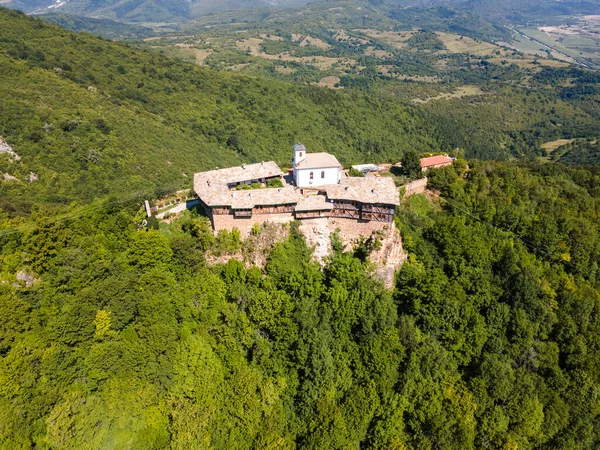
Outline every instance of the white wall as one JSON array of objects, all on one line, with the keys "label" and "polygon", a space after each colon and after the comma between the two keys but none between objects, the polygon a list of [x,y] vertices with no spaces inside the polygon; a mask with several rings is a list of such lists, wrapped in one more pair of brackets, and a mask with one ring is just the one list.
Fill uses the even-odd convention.
[{"label": "white wall", "polygon": [[[337,167],[330,168],[302,169],[295,169],[294,179],[297,187],[309,187],[320,186],[330,184],[338,184],[341,176],[341,170]],[[313,172],[313,179],[310,181],[310,172]],[[322,172],[324,172],[324,178],[322,178]]]},{"label": "white wall", "polygon": [[294,151],[294,155],[293,162],[294,166],[295,166],[302,161],[306,159],[307,156],[306,155],[307,153],[305,149],[304,150]]}]

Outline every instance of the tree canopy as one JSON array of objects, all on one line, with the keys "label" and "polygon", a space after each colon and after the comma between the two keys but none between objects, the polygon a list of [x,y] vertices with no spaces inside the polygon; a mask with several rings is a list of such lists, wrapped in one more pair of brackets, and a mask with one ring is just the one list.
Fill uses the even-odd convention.
[{"label": "tree canopy", "polygon": [[403,202],[395,218],[409,255],[390,291],[374,279],[365,259],[337,248],[323,269],[311,260],[311,250],[293,225],[288,238],[274,245],[264,268],[250,267],[235,259],[212,266],[206,262],[207,251],[230,255],[249,245],[234,236],[213,236],[206,219],[190,211],[158,230],[140,228],[135,202],[113,209],[105,207],[57,222],[40,216],[26,231],[1,234],[0,372],[0,448],[314,448],[555,448],[586,449],[598,446],[599,413],[595,392],[600,382],[598,262],[600,258],[598,176],[589,170],[469,161],[470,171],[461,166],[431,170],[429,186],[442,194],[437,202],[419,194]]}]

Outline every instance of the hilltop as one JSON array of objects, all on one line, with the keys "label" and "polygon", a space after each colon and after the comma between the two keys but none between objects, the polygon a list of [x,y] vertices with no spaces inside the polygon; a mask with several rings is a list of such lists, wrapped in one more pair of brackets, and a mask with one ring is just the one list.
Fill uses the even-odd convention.
[{"label": "hilltop", "polygon": [[[0,25],[4,31],[0,47],[0,135],[21,158],[17,163],[1,155],[1,170],[6,176],[0,187],[2,207],[14,214],[28,213],[34,204],[63,205],[111,196],[136,198],[191,187],[190,174],[197,171],[273,159],[286,168],[292,143],[303,142],[310,151],[333,151],[343,165],[370,162],[397,162],[406,150],[441,152],[464,148],[467,157],[492,158],[532,158],[541,153],[540,143],[561,138],[591,138],[599,134],[594,102],[597,95],[593,77],[586,72],[547,67],[526,72],[517,66],[504,67],[477,56],[471,58],[472,72],[450,71],[443,82],[388,80],[364,75],[348,76],[346,89],[328,89],[277,76],[267,78],[204,67],[164,56],[159,47],[150,51],[84,34],[77,34],[13,11],[0,9]],[[447,57],[459,62],[463,56],[459,53]],[[367,88],[353,85],[368,80]]]}]

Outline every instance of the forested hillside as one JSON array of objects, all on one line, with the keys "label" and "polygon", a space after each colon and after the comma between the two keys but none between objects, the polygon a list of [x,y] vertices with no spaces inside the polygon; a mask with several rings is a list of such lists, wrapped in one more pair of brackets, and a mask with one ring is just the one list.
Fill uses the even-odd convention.
[{"label": "forested hillside", "polygon": [[[306,0],[280,0],[276,1],[258,0],[192,0],[185,2],[181,0],[137,0],[70,0],[66,2],[58,2],[51,0],[6,0],[8,6],[30,13],[43,13],[58,12],[98,18],[112,19],[127,22],[143,22],[150,23],[179,22],[221,11],[240,10],[251,8],[259,8],[266,11],[286,7],[303,7],[309,4],[319,3]],[[552,0],[506,0],[499,2],[488,0],[389,0],[389,3],[397,5],[401,8],[418,7],[442,7],[449,10],[473,12],[486,19],[502,22],[524,23],[533,20],[543,20],[554,17],[575,14],[598,14],[598,6],[595,1],[565,0],[559,2]],[[371,0],[370,3],[377,5],[382,4],[382,0]]]},{"label": "forested hillside", "polygon": [[55,208],[113,195],[119,198],[143,196],[190,186],[190,175],[197,170],[272,159],[286,167],[291,145],[301,140],[310,151],[333,151],[344,165],[367,162],[397,162],[408,148],[420,151],[453,151],[460,146],[468,155],[483,158],[534,157],[541,141],[562,138],[598,136],[597,114],[589,100],[555,99],[555,86],[515,86],[510,80],[519,73],[518,68],[504,69],[482,65],[468,77],[506,77],[498,88],[490,82],[477,95],[444,103],[427,100],[453,90],[456,84],[424,87],[403,83],[380,85],[376,78],[369,89],[329,90],[314,86],[214,71],[85,34],[79,35],[13,11],[0,9],[0,25],[4,31],[0,44],[0,135],[21,159],[15,162],[8,154],[0,154],[1,171],[6,174],[0,188],[2,208],[15,215],[28,214],[35,204],[44,203]]},{"label": "forested hillside", "polygon": [[204,260],[208,249],[234,250],[245,244],[225,232],[214,238],[204,218],[188,213],[161,231],[141,229],[135,204],[111,207],[59,222],[40,216],[29,230],[2,234],[0,301],[0,448],[122,448],[133,449],[246,448],[507,449],[589,449],[598,446],[600,427],[597,391],[600,385],[599,206],[599,175],[586,170],[571,170],[557,165],[523,166],[471,161],[471,171],[452,167],[431,173],[431,184],[443,197],[432,202],[419,195],[402,204],[396,218],[410,255],[390,293],[370,277],[362,250],[355,255],[336,251],[324,269],[310,261],[310,251],[293,225],[289,239],[274,246],[265,268],[247,268],[235,260],[209,267]]},{"label": "forested hillside", "polygon": [[266,8],[275,8],[283,6],[303,6],[307,4],[308,0],[282,0],[275,2],[264,0],[193,0],[187,1],[177,0],[70,0],[63,2],[57,2],[53,0],[6,0],[5,2],[9,7],[36,14],[57,12],[90,17],[117,20],[129,23],[133,22],[156,23],[181,22],[196,16],[205,15],[220,11],[257,7]]},{"label": "forested hillside", "polygon": [[138,38],[146,36],[151,36],[153,33],[151,29],[143,27],[105,19],[100,19],[64,14],[58,14],[45,14],[40,18],[76,32],[87,32],[104,37],[108,39],[115,39]]},{"label": "forested hillside", "polygon": [[[190,186],[193,171],[242,163],[273,159],[284,165],[288,164],[292,144],[301,140],[312,152],[333,149],[344,164],[372,160],[398,160],[406,148],[425,150],[439,148],[434,125],[410,106],[357,93],[340,93],[317,88],[216,72],[87,35],[78,35],[13,11],[0,8],[0,25],[4,31],[0,46],[0,134],[21,158],[17,164],[2,156],[2,170],[22,182],[3,182],[0,188],[3,199],[11,198],[3,207],[21,213],[33,202],[66,203],[114,194],[122,196]],[[24,183],[31,171],[38,175],[36,183]]]},{"label": "forested hillside", "polygon": [[595,0],[565,0],[561,1],[549,0],[505,0],[499,1],[485,0],[391,0],[391,2],[404,6],[408,5],[415,6],[426,6],[437,5],[471,12],[489,20],[517,23],[523,23],[534,20],[546,20],[552,17],[574,14],[598,14],[599,6]]}]

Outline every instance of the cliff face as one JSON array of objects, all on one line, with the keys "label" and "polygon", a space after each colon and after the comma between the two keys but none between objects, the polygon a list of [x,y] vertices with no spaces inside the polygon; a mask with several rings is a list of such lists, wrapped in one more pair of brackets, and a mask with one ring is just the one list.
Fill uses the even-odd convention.
[{"label": "cliff face", "polygon": [[404,251],[400,234],[398,229],[394,226],[381,240],[381,246],[378,250],[374,250],[370,255],[369,259],[375,266],[375,273],[383,282],[386,288],[393,289],[395,274],[399,269],[407,258],[407,255]]},{"label": "cliff face", "polygon": [[361,223],[354,220],[342,219],[332,219],[321,218],[301,221],[300,231],[305,235],[308,245],[315,248],[313,258],[323,265],[332,251],[331,234],[336,232],[344,247],[344,251],[352,251],[361,239],[372,239],[378,242],[375,250],[371,251],[369,259],[374,266],[374,275],[382,280],[386,288],[392,288],[395,274],[405,260],[407,256],[403,249],[402,242],[399,231],[393,223],[389,224],[378,222]]},{"label": "cliff face", "polygon": [[[388,289],[393,288],[395,274],[407,257],[404,251],[400,234],[395,225],[377,222],[360,223],[353,220],[317,218],[302,220],[299,229],[304,236],[309,247],[313,248],[313,260],[324,266],[333,249],[332,240],[332,234],[336,233],[342,244],[345,251],[353,251],[362,240],[376,242],[375,249],[370,252],[369,259],[373,266],[373,275],[381,280]],[[207,254],[207,262],[211,264],[226,263],[229,259],[234,258],[244,262],[248,268],[254,265],[264,267],[267,262],[270,251],[275,243],[285,240],[289,235],[289,224],[266,223],[254,228],[255,232],[249,233],[245,239],[242,249],[234,253],[217,256]]]}]

